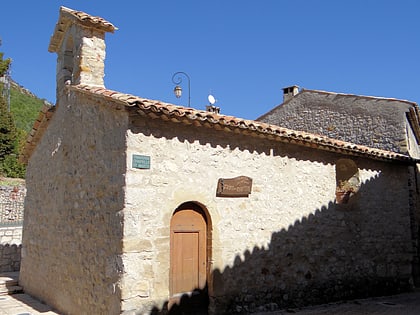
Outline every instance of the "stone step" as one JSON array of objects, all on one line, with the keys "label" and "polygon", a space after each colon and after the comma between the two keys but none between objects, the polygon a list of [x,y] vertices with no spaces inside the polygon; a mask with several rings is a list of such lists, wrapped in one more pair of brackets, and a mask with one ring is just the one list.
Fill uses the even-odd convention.
[{"label": "stone step", "polygon": [[9,295],[21,293],[23,292],[23,288],[19,286],[0,286],[0,296],[7,295]]},{"label": "stone step", "polygon": [[22,293],[23,291],[22,287],[18,286],[19,272],[7,272],[3,273],[0,273],[0,295],[5,295],[18,293]]}]

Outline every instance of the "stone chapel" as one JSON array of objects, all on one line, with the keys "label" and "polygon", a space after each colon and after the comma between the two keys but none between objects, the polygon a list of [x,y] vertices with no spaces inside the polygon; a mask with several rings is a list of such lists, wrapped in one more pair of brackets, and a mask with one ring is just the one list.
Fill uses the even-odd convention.
[{"label": "stone chapel", "polygon": [[[113,24],[100,17],[62,7],[48,50],[57,54],[57,100],[55,106],[42,111],[29,138],[23,158],[27,163],[25,214],[20,282],[25,292],[45,302],[64,314],[240,314],[400,292],[412,290],[419,266],[418,231],[418,156],[399,151],[372,146],[284,126],[280,123],[249,120],[171,104],[115,91],[104,87],[105,34],[117,30]],[[411,147],[418,145],[414,132],[408,132]]]}]

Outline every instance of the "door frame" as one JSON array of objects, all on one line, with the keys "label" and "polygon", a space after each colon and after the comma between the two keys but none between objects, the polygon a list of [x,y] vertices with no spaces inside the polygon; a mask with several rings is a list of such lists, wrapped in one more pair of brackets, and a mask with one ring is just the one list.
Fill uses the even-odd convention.
[{"label": "door frame", "polygon": [[172,275],[173,269],[172,253],[173,247],[172,224],[172,220],[175,214],[176,213],[185,210],[192,210],[196,212],[202,216],[205,222],[206,226],[206,238],[205,261],[206,265],[205,270],[206,284],[204,292],[208,295],[212,290],[211,268],[212,256],[212,225],[210,216],[206,207],[201,204],[197,202],[185,202],[176,208],[171,217],[170,224],[170,251],[169,256],[170,260],[169,277],[169,308],[176,303],[179,303],[179,300],[176,295],[172,292],[173,284],[173,279]]}]

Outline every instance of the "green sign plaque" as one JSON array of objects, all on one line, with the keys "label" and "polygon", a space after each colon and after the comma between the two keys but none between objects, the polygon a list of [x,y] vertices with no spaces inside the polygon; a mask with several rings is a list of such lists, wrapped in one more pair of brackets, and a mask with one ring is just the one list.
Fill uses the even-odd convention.
[{"label": "green sign plaque", "polygon": [[142,169],[150,169],[150,156],[139,155],[133,154],[132,159],[132,166],[133,168]]}]

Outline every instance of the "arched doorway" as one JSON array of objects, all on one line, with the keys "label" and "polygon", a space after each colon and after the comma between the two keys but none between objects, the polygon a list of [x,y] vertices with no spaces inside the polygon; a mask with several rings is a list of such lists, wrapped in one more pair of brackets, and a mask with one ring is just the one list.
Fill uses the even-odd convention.
[{"label": "arched doorway", "polygon": [[169,303],[170,308],[175,305],[179,308],[207,308],[208,304],[208,270],[209,236],[209,221],[205,212],[199,205],[190,202],[182,205],[176,210],[171,219],[170,232],[170,293],[171,297]]}]

